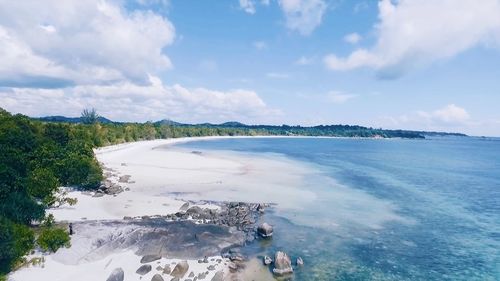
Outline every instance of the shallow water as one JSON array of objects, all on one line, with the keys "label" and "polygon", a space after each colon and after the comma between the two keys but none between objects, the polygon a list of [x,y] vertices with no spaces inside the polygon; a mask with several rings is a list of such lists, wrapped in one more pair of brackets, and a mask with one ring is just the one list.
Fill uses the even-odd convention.
[{"label": "shallow water", "polygon": [[293,257],[302,256],[307,265],[295,273],[295,280],[500,280],[500,139],[460,138],[436,138],[424,140],[380,140],[301,138],[253,138],[249,139],[227,139],[186,143],[177,146],[195,150],[228,150],[267,155],[274,153],[305,163],[314,168],[315,173],[311,174],[304,181],[303,188],[315,193],[316,200],[306,201],[297,209],[276,208],[274,212],[267,214],[264,219],[275,226],[275,234],[272,241],[255,243],[246,248],[249,253],[270,255],[277,249],[283,249]]}]

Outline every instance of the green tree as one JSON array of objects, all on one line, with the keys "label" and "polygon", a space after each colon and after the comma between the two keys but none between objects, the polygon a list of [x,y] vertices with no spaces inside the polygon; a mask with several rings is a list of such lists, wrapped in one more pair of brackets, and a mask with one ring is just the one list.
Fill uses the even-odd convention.
[{"label": "green tree", "polygon": [[70,238],[68,233],[64,230],[60,228],[54,227],[44,227],[40,233],[37,239],[37,243],[41,249],[45,251],[56,252],[59,248],[64,247],[70,247]]},{"label": "green tree", "polygon": [[98,123],[99,119],[100,116],[98,115],[96,110],[93,108],[91,109],[84,109],[81,114],[81,120],[83,124],[93,124]]}]

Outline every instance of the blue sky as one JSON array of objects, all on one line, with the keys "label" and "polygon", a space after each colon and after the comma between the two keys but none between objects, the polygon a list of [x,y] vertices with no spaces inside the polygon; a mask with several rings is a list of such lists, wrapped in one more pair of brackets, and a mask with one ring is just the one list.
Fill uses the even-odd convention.
[{"label": "blue sky", "polygon": [[500,0],[444,0],[355,1],[339,0],[219,0],[215,1],[145,0],[131,1],[107,0],[71,1],[0,1],[0,91],[0,107],[33,116],[52,115],[77,116],[84,107],[94,107],[103,115],[114,120],[143,121],[167,118],[183,122],[221,122],[234,120],[249,123],[317,125],[322,124],[357,124],[375,127],[454,131],[477,135],[500,135]]}]

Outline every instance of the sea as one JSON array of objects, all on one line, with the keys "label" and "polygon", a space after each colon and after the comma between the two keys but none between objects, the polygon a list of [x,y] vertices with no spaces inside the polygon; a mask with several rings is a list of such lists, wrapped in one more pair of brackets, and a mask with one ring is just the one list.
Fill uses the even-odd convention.
[{"label": "sea", "polygon": [[291,280],[500,280],[500,138],[450,137],[433,137],[422,140],[402,139],[289,138],[236,138],[189,142],[177,145],[184,148],[202,151],[228,151],[250,153],[256,155],[277,155],[304,163],[316,171],[304,183],[302,187],[314,193],[316,199],[296,209],[271,208],[261,219],[275,226],[272,240],[259,240],[246,246],[243,251],[250,256],[272,255],[277,250],[284,250],[294,259],[301,256],[306,264],[296,269]]}]

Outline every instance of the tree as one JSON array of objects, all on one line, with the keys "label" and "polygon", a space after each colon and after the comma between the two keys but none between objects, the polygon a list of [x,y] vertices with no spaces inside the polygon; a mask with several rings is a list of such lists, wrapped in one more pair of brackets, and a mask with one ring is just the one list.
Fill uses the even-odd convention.
[{"label": "tree", "polygon": [[94,124],[99,122],[99,120],[100,116],[98,115],[96,110],[93,108],[91,109],[84,109],[81,114],[81,119],[82,123],[87,124]]}]

